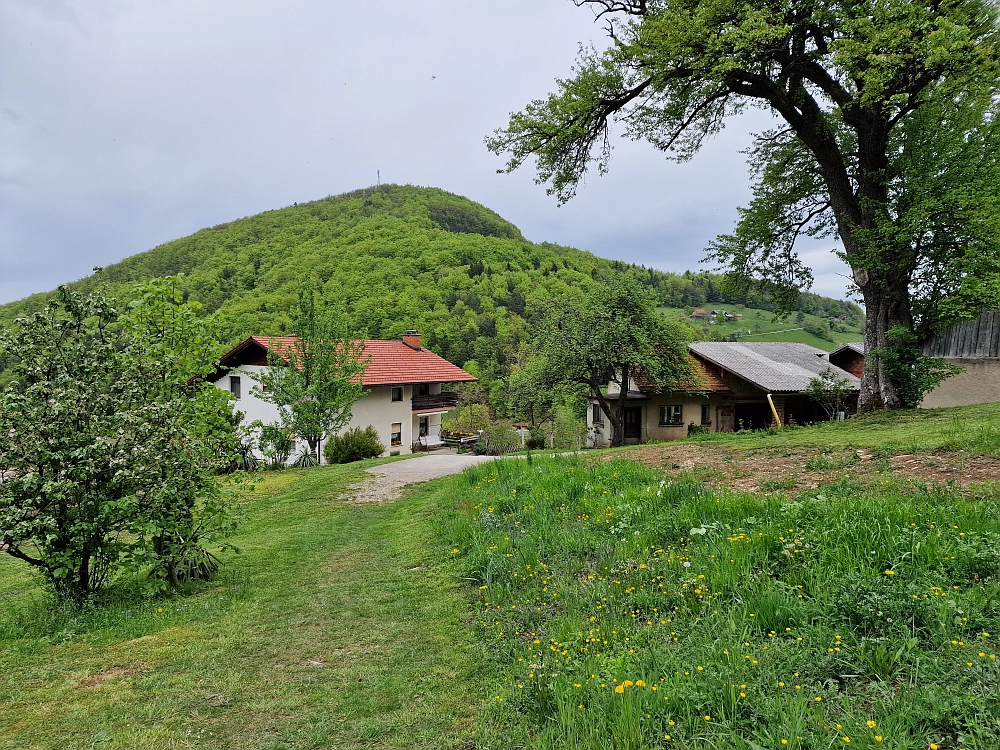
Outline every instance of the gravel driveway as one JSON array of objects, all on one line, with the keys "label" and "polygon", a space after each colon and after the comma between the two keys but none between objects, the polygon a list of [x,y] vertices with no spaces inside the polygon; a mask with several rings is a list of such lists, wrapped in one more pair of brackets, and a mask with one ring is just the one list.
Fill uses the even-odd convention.
[{"label": "gravel driveway", "polygon": [[494,460],[495,457],[464,454],[430,454],[369,468],[365,471],[372,476],[345,489],[344,500],[356,503],[375,503],[382,504],[398,499],[406,485],[423,482],[459,473],[470,466]]}]

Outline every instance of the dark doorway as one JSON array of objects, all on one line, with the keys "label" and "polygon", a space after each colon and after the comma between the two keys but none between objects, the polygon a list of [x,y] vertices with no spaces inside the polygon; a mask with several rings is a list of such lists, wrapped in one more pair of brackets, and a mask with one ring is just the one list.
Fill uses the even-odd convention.
[{"label": "dark doorway", "polygon": [[757,430],[766,429],[772,421],[772,417],[769,405],[765,402],[754,402],[752,403],[737,403],[735,406],[735,429],[752,430]]},{"label": "dark doorway", "polygon": [[630,440],[641,441],[641,417],[642,411],[641,407],[628,407],[624,409],[624,436],[625,440]]}]

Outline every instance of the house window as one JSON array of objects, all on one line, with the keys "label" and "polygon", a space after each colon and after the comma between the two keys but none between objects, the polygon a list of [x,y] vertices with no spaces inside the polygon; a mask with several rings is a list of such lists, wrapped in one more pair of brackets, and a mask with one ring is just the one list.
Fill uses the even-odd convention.
[{"label": "house window", "polygon": [[418,433],[419,437],[424,437],[428,435],[429,418],[426,416],[420,416],[419,419],[419,426]]},{"label": "house window", "polygon": [[604,416],[603,411],[600,404],[593,404],[593,408],[592,421],[593,424],[604,424]]},{"label": "house window", "polygon": [[238,376],[230,376],[229,381],[229,389],[234,399],[239,400],[241,399],[241,378]]},{"label": "house window", "polygon": [[659,426],[672,426],[683,425],[683,414],[682,405],[661,405],[660,409]]},{"label": "house window", "polygon": [[429,387],[430,389],[430,384],[426,383],[422,383],[424,384],[419,384],[418,389],[418,395],[425,396],[430,394]]},{"label": "house window", "polygon": [[403,387],[392,387],[391,390],[391,402],[401,402],[403,399]]},{"label": "house window", "polygon": [[391,428],[391,446],[402,446],[402,423],[392,423]]},{"label": "house window", "polygon": [[711,418],[710,405],[701,405],[701,424],[705,426],[711,425]]}]

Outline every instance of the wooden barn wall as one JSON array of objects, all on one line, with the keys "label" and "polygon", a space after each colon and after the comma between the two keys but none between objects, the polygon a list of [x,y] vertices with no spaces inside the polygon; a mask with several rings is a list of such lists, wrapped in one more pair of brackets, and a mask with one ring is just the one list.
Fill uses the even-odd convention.
[{"label": "wooden barn wall", "polygon": [[925,342],[923,350],[926,356],[969,359],[1000,358],[1000,310],[985,312],[975,319],[961,322],[953,325],[940,334],[932,337]]}]

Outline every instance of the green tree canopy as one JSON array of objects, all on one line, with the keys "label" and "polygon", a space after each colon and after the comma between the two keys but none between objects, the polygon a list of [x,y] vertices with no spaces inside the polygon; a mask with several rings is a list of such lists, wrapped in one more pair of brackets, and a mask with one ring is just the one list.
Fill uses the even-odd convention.
[{"label": "green tree canopy", "polygon": [[[591,397],[597,399],[612,425],[612,445],[622,445],[624,441],[624,409],[631,382],[640,377],[661,388],[668,388],[689,373],[686,344],[679,327],[665,321],[656,311],[654,299],[636,283],[627,279],[615,279],[596,288],[582,298],[553,300],[543,322],[538,342],[539,353],[543,360],[548,382],[557,387],[572,385],[584,386]],[[610,382],[618,384],[618,393],[611,395],[605,392]]]},{"label": "green tree canopy", "polygon": [[[888,348],[887,332],[895,326],[911,330],[936,325],[1000,300],[1000,253],[997,209],[1000,192],[1000,132],[995,95],[1000,74],[996,8],[987,0],[861,0],[853,3],[836,0],[576,0],[606,18],[613,42],[605,52],[584,51],[569,79],[559,81],[557,93],[511,116],[508,127],[487,141],[491,150],[509,153],[508,171],[535,155],[539,177],[561,201],[570,198],[590,165],[606,171],[610,154],[610,122],[620,121],[629,137],[642,138],[678,159],[689,159],[729,118],[749,106],[771,110],[783,124],[759,136],[750,158],[757,180],[754,198],[731,235],[720,237],[712,253],[727,265],[736,286],[760,282],[774,293],[781,309],[791,309],[797,290],[810,285],[811,275],[794,250],[799,236],[837,234],[867,309],[866,346],[871,352]],[[883,362],[876,359],[865,369],[860,400],[862,410],[900,406],[903,401]]]},{"label": "green tree canopy", "polygon": [[300,292],[296,323],[296,336],[289,345],[272,346],[267,355],[271,366],[255,377],[259,381],[258,395],[262,400],[275,404],[278,408],[283,427],[307,441],[310,455],[318,462],[320,444],[328,435],[336,433],[351,421],[351,406],[364,395],[361,379],[365,368],[362,344],[348,336],[342,318],[329,311],[311,289]]}]

